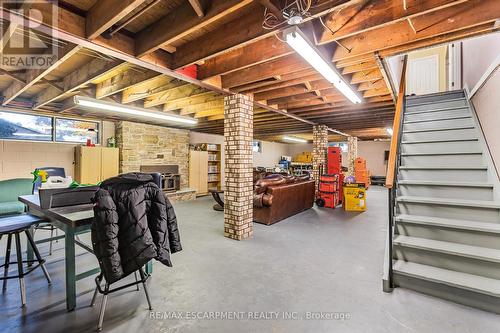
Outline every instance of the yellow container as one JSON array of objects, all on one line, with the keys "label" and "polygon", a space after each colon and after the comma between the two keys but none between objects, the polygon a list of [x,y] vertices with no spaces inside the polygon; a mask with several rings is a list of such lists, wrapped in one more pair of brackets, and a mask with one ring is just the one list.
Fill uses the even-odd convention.
[{"label": "yellow container", "polygon": [[303,152],[295,156],[294,157],[292,160],[293,162],[306,163],[312,163],[312,154],[309,152]]},{"label": "yellow container", "polygon": [[344,210],[349,211],[366,211],[366,190],[362,184],[344,184],[343,190],[344,196],[343,204]]}]

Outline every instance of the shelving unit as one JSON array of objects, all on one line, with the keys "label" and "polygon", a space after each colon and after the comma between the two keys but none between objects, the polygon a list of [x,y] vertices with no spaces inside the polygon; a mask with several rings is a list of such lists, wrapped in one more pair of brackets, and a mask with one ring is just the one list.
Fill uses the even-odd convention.
[{"label": "shelving unit", "polygon": [[220,163],[221,157],[221,144],[213,144],[207,143],[208,161],[208,178],[207,176],[208,189],[215,189],[220,190],[221,186],[221,167]]},{"label": "shelving unit", "polygon": [[219,144],[203,143],[195,145],[194,150],[190,150],[190,159],[189,166],[190,174],[189,179],[190,187],[197,188],[197,195],[206,195],[209,189],[221,189],[221,145]]}]

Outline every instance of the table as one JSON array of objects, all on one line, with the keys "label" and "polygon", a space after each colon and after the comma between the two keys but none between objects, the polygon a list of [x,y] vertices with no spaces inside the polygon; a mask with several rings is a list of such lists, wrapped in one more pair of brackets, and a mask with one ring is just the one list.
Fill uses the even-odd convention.
[{"label": "table", "polygon": [[[55,237],[52,239],[65,238],[65,274],[66,296],[66,307],[68,311],[74,310],[76,306],[76,282],[89,276],[98,274],[100,269],[96,268],[76,274],[75,263],[75,244],[89,252],[93,253],[92,248],[75,238],[76,235],[84,233],[90,230],[94,215],[92,204],[77,205],[47,209],[41,209],[38,195],[25,195],[18,198],[20,202],[24,203],[32,214],[45,218],[52,224],[64,232],[64,236]],[[151,273],[152,269],[152,264],[150,261],[146,266],[147,273]],[[28,245],[28,259],[33,256],[32,249]],[[37,241],[35,243],[48,242],[51,238]]]}]

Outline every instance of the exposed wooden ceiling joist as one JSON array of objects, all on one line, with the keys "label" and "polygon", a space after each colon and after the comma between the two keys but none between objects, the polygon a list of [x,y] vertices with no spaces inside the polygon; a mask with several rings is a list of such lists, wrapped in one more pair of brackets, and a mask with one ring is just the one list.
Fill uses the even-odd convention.
[{"label": "exposed wooden ceiling joist", "polygon": [[329,28],[324,28],[317,41],[319,45],[331,42],[367,31],[385,26],[412,18],[416,16],[435,11],[462,3],[468,0],[429,0],[409,1],[405,9],[403,0],[381,0],[377,1],[365,0],[351,6],[345,8],[340,12],[334,11],[323,18],[323,22]]},{"label": "exposed wooden ceiling joist", "polygon": [[236,0],[226,0],[224,1],[212,1],[210,5],[205,11],[205,14],[202,18],[195,14],[191,5],[187,1],[178,8],[161,19],[157,22],[138,33],[136,44],[136,56],[141,57],[158,49],[163,45],[168,45],[188,35],[193,32],[205,27],[227,15],[238,10],[251,3],[253,0],[246,0],[242,1]]},{"label": "exposed wooden ceiling joist", "polygon": [[106,0],[104,1],[97,1],[87,13],[86,18],[86,36],[90,39],[94,39],[110,28],[135,9],[145,2],[145,0]]},{"label": "exposed wooden ceiling joist", "polygon": [[403,21],[355,35],[341,40],[342,44],[346,46],[350,51],[340,47],[336,47],[333,57],[334,62],[344,59],[361,55],[417,41],[421,39],[434,38],[442,34],[460,30],[482,24],[488,22],[494,22],[500,15],[500,7],[497,0],[469,0],[469,1],[444,9],[416,17],[412,20],[416,33],[405,20]]}]

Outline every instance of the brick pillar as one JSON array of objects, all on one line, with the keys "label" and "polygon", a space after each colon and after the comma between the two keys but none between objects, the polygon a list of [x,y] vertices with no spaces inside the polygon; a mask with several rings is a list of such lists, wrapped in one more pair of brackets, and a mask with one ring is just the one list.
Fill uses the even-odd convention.
[{"label": "brick pillar", "polygon": [[358,141],[357,137],[349,136],[348,139],[348,175],[350,176],[354,176],[355,172],[354,171],[354,166],[355,160],[358,156]]},{"label": "brick pillar", "polygon": [[224,102],[224,126],[225,148],[225,157],[224,232],[225,237],[238,240],[242,240],[253,235],[253,177],[252,173],[253,163],[253,154],[252,150],[253,134],[253,98],[242,94],[236,94],[225,97]]},{"label": "brick pillar", "polygon": [[313,150],[312,154],[313,164],[313,177],[316,182],[316,187],[317,189],[319,178],[319,171],[320,165],[323,165],[323,172],[326,172],[326,158],[328,142],[328,127],[324,125],[318,125],[313,127]]}]

